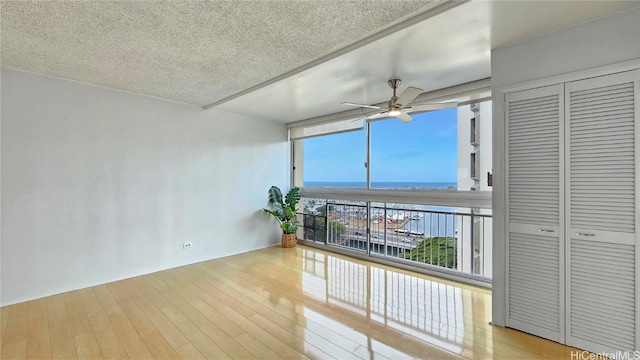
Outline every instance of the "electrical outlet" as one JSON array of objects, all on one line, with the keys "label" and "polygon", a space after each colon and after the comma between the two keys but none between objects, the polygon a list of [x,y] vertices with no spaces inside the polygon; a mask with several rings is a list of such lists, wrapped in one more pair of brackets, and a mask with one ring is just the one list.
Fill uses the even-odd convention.
[{"label": "electrical outlet", "polygon": [[187,242],[183,244],[183,249],[187,249],[192,247],[192,243],[191,242]]}]

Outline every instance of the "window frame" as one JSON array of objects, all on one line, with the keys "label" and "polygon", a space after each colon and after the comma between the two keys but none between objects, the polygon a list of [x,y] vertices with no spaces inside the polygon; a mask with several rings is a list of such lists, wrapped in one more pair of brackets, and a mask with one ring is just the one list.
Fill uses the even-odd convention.
[{"label": "window frame", "polygon": [[[467,204],[481,202],[480,208],[491,208],[490,200],[492,191],[462,190],[430,190],[376,189],[371,189],[371,123],[377,121],[387,121],[394,118],[388,118],[367,119],[364,123],[364,128],[366,132],[365,179],[365,188],[318,188],[304,187],[304,167],[303,158],[304,150],[303,139],[290,140],[291,152],[291,186],[297,186],[301,188],[303,197],[307,193],[311,197],[333,195],[339,195],[343,199],[350,194],[362,194],[353,200],[362,200],[371,199],[371,195],[361,196],[365,193],[377,196],[383,196],[378,201],[384,201],[388,198],[390,202],[424,204],[427,199],[432,205],[452,206],[463,206]],[[458,107],[466,105],[475,106],[479,103],[492,100],[491,93],[491,78],[458,85],[421,94],[415,101],[444,102],[458,99]],[[329,122],[333,120],[342,121],[348,118],[352,119],[370,115],[361,109],[356,109],[287,124],[290,130],[297,127]],[[413,116],[431,111],[413,112]],[[441,194],[447,194],[446,198],[452,201],[443,200]],[[476,118],[476,131],[479,132],[479,126]],[[477,139],[479,134],[475,134]]]}]

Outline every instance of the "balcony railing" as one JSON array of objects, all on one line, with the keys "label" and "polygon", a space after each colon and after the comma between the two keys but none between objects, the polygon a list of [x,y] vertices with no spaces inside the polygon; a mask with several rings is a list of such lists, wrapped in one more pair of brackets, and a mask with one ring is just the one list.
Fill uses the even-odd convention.
[{"label": "balcony railing", "polygon": [[358,201],[343,201],[332,199],[315,199],[305,198],[302,202],[302,230],[300,235],[305,240],[340,248],[409,265],[427,268],[431,270],[452,272],[488,281],[491,277],[491,250],[492,222],[491,211],[486,209],[385,203]]}]

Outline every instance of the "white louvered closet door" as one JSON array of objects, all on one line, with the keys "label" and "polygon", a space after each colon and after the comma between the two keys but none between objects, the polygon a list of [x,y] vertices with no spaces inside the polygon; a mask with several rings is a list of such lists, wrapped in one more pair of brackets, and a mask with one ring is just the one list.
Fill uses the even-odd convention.
[{"label": "white louvered closet door", "polygon": [[631,351],[640,349],[637,330],[638,320],[638,251],[637,247],[638,207],[638,126],[638,70],[574,82],[566,84],[566,116],[568,120],[566,133],[567,159],[566,177],[567,181],[566,203],[567,207],[567,277],[566,300],[567,344],[595,352]]},{"label": "white louvered closet door", "polygon": [[506,102],[507,186],[507,326],[560,342],[564,342],[564,244],[561,236],[564,231],[561,215],[564,211],[563,204],[563,174],[562,169],[564,152],[562,146],[564,110],[564,85],[558,85],[507,94]]}]

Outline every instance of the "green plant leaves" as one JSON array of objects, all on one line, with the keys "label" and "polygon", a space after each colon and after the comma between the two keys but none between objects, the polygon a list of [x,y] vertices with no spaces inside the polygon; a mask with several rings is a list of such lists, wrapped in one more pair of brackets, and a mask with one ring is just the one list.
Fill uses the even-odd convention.
[{"label": "green plant leaves", "polygon": [[418,245],[409,252],[402,254],[401,257],[424,263],[441,266],[446,268],[455,269],[457,266],[457,250],[456,239],[451,237],[434,237],[432,238],[426,238],[418,243]]},{"label": "green plant leaves", "polygon": [[290,189],[286,196],[285,202],[288,208],[290,208],[295,212],[297,211],[296,206],[299,201],[301,198],[300,192],[300,188],[296,187]]},{"label": "green plant leaves", "polygon": [[338,221],[332,220],[328,222],[329,228],[333,234],[338,235],[342,235],[346,233],[346,226]]},{"label": "green plant leaves", "polygon": [[268,210],[270,209],[264,209],[262,210],[269,214],[270,214],[278,219],[278,220],[283,221],[284,221],[284,213],[280,207],[279,211],[278,209]]},{"label": "green plant leaves", "polygon": [[289,234],[295,233],[297,230],[299,222],[295,219],[297,210],[296,206],[301,197],[300,192],[300,188],[296,187],[292,188],[286,195],[286,200],[283,198],[281,190],[276,186],[272,186],[268,192],[268,202],[271,209],[262,209],[266,212],[274,216],[281,222],[280,226],[284,233]]},{"label": "green plant leaves", "polygon": [[284,204],[283,203],[283,199],[281,191],[277,186],[273,186],[269,189],[268,194],[268,199],[269,203],[273,206],[278,205],[280,205],[280,208],[282,208]]},{"label": "green plant leaves", "polygon": [[289,207],[287,207],[284,212],[285,217],[287,220],[295,217],[295,214],[293,210]]},{"label": "green plant leaves", "polygon": [[298,227],[297,224],[289,222],[286,222],[281,224],[281,228],[285,234],[292,234],[296,232]]}]

